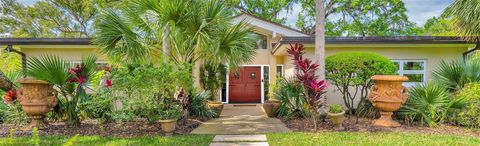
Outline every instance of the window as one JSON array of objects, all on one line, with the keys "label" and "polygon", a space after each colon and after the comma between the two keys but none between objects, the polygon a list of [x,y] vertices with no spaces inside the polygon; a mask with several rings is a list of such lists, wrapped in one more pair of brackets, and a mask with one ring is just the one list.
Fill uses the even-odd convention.
[{"label": "window", "polygon": [[263,74],[264,78],[263,76],[264,90],[264,99],[265,101],[269,99],[269,70],[270,72],[269,66],[263,66]]},{"label": "window", "polygon": [[267,43],[268,44],[267,40],[267,36],[256,33],[252,33],[252,37],[253,35],[256,39],[256,48],[259,49],[268,49]]},{"label": "window", "polygon": [[284,76],[283,69],[283,65],[277,65],[276,68],[276,73],[277,77],[283,77]]},{"label": "window", "polygon": [[410,79],[403,85],[408,86],[412,86],[419,83],[424,83],[426,80],[426,61],[424,60],[393,60],[393,61],[397,67],[398,71],[398,74],[404,76],[408,77]]}]

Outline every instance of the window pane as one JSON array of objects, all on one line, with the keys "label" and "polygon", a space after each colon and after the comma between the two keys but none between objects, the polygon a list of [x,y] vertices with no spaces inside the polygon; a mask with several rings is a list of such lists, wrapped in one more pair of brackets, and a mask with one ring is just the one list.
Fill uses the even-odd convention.
[{"label": "window pane", "polygon": [[398,62],[394,62],[395,66],[396,66],[396,70],[399,71],[400,69],[400,63]]},{"label": "window pane", "polygon": [[256,39],[256,48],[259,49],[267,49],[267,36],[255,33],[252,33],[252,37],[253,35]]},{"label": "window pane", "polygon": [[283,66],[277,66],[276,69],[276,75],[279,77],[283,77]]},{"label": "window pane", "polygon": [[409,78],[408,82],[423,82],[424,75],[422,74],[405,74],[403,75]]},{"label": "window pane", "polygon": [[424,70],[424,62],[404,62],[403,67],[404,70]]},{"label": "window pane", "polygon": [[264,82],[263,80],[264,86],[264,94],[265,100],[268,100],[269,98],[268,94],[269,96],[269,66],[264,66],[263,71],[264,69]]}]

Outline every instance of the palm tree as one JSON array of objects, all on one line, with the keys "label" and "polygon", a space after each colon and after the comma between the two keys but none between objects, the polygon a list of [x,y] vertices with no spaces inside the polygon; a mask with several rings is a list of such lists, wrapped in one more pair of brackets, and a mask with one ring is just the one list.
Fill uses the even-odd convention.
[{"label": "palm tree", "polygon": [[316,15],[315,36],[315,63],[319,65],[319,71],[316,72],[320,79],[320,80],[324,80],[325,78],[325,11],[324,0],[316,0]]},{"label": "palm tree", "polygon": [[4,73],[0,70],[0,89],[4,91],[7,91],[15,89],[15,86],[14,85]]},{"label": "palm tree", "polygon": [[236,24],[231,24],[232,16],[232,11],[225,5],[223,1],[213,0],[190,0],[186,1],[172,0],[135,0],[126,2],[125,7],[121,7],[120,10],[106,10],[99,19],[100,20],[96,27],[97,32],[94,40],[101,48],[102,52],[113,59],[126,64],[152,62],[158,61],[162,57],[168,57],[171,61],[194,63],[201,60],[214,63],[228,63],[231,68],[237,66],[241,63],[249,61],[253,59],[255,40],[250,34],[251,29],[243,22]]},{"label": "palm tree", "polygon": [[479,42],[480,41],[478,37],[480,34],[480,24],[479,26],[480,19],[479,14],[480,16],[480,1],[476,0],[455,0],[445,11],[445,15],[451,18],[454,26],[453,29],[459,34],[466,40],[475,42]]}]

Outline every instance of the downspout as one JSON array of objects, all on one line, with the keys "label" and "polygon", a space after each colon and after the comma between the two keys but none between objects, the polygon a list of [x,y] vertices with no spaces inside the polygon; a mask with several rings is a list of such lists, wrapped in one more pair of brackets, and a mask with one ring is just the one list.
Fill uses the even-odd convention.
[{"label": "downspout", "polygon": [[20,51],[13,49],[13,47],[11,44],[9,45],[5,48],[6,53],[7,52],[13,52],[18,54],[21,55],[22,59],[22,68],[23,76],[26,77],[26,63],[27,59],[26,58],[26,54]]}]

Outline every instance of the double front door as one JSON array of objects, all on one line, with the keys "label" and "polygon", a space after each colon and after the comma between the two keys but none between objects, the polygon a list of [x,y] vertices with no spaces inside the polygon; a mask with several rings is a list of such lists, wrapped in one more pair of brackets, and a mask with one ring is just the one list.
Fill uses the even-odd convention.
[{"label": "double front door", "polygon": [[229,75],[229,102],[234,103],[260,103],[261,101],[261,67],[241,67],[241,68],[235,71],[231,71]]}]

